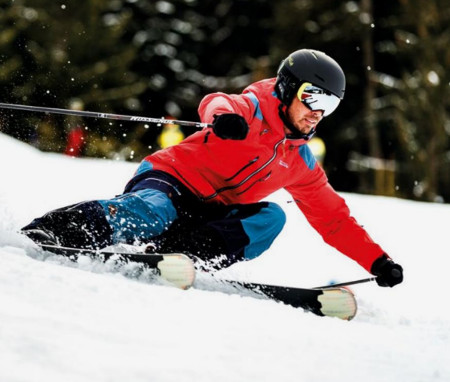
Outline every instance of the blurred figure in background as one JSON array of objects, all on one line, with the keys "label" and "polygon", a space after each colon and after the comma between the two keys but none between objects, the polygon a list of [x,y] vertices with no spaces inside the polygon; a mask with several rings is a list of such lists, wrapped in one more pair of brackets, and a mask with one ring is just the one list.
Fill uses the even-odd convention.
[{"label": "blurred figure in background", "polygon": [[[86,136],[86,132],[85,127],[83,123],[82,117],[76,116],[68,116],[66,122],[69,130],[67,134],[67,140],[66,147],[64,153],[70,156],[77,157],[81,156],[85,144]],[[72,110],[82,111],[84,108],[84,103],[79,99],[72,99],[69,104],[69,109]]]}]

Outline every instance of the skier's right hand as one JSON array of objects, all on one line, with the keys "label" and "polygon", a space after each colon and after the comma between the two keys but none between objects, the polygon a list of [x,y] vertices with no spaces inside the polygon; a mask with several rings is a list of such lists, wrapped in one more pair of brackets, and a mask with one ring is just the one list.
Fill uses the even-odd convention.
[{"label": "skier's right hand", "polygon": [[398,264],[394,263],[385,253],[381,257],[375,260],[371,268],[371,273],[377,276],[376,281],[379,286],[386,287],[392,287],[402,282],[403,280],[403,268]]},{"label": "skier's right hand", "polygon": [[223,139],[242,140],[246,138],[249,128],[247,123],[245,119],[241,116],[237,114],[231,113],[224,113],[226,114],[214,115],[213,126],[213,132],[219,137]]}]

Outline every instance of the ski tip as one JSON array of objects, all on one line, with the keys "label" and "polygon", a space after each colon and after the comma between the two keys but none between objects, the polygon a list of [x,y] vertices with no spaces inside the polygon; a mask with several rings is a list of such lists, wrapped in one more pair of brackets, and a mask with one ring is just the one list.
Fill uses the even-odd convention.
[{"label": "ski tip", "polygon": [[345,320],[350,320],[354,318],[357,312],[357,304],[355,296],[352,291],[347,288],[335,288],[331,289],[325,289],[318,299],[322,306],[320,310],[323,315],[331,317],[336,317]]},{"label": "ski tip", "polygon": [[183,254],[170,254],[166,255],[162,255],[163,259],[158,263],[158,267],[160,274],[163,278],[177,287],[185,290],[190,288],[193,284],[195,280],[195,268],[192,260],[187,256]]}]

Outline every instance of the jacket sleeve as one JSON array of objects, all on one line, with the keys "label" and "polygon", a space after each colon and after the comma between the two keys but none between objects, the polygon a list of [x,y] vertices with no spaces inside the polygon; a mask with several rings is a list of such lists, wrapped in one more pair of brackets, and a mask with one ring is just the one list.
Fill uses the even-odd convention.
[{"label": "jacket sleeve", "polygon": [[240,115],[250,124],[255,112],[255,106],[247,96],[243,95],[236,95],[232,94],[230,95],[223,93],[212,93],[203,98],[199,106],[198,110],[201,121],[205,123],[212,123],[214,119],[214,115],[218,115],[226,113],[235,113]]},{"label": "jacket sleeve", "polygon": [[316,165],[307,184],[295,184],[285,188],[293,197],[296,203],[314,229],[321,235],[324,241],[338,250],[358,263],[369,272],[374,261],[384,253],[383,249],[376,243],[371,238],[361,225],[352,217],[344,199],[337,194],[328,182],[325,174],[321,168]]}]

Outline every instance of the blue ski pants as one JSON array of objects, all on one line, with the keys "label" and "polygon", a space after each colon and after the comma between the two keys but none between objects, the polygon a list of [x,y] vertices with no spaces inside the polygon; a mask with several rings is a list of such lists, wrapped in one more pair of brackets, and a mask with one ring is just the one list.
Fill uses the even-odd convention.
[{"label": "blue ski pants", "polygon": [[124,194],[112,199],[97,201],[103,208],[107,220],[112,229],[113,242],[152,241],[156,244],[156,251],[181,251],[208,258],[225,255],[230,263],[242,260],[254,259],[269,248],[284,226],[286,218],[283,210],[275,203],[267,202],[227,205],[202,202],[175,178],[163,172],[150,170],[140,174],[127,185]]},{"label": "blue ski pants", "polygon": [[84,202],[52,211],[35,220],[22,230],[37,228],[52,232],[61,245],[91,248],[99,248],[118,243],[153,243],[154,251],[163,253],[178,252],[186,253],[206,261],[221,259],[217,266],[228,266],[238,261],[254,259],[270,247],[284,226],[286,218],[282,209],[276,203],[266,202],[226,205],[203,202],[180,182],[169,174],[159,171],[147,170],[135,176],[127,185],[123,194],[111,199]]}]

